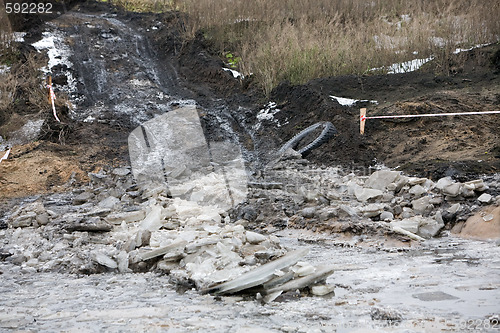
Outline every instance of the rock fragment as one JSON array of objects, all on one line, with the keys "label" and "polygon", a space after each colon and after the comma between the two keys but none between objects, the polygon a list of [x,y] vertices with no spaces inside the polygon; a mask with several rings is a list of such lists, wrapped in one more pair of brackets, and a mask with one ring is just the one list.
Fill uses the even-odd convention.
[{"label": "rock fragment", "polygon": [[386,170],[380,170],[371,174],[367,181],[366,180],[365,186],[369,187],[373,189],[381,190],[385,190],[389,184],[396,182],[400,176],[400,172],[396,171]]},{"label": "rock fragment", "polygon": [[493,198],[490,194],[484,193],[483,193],[476,199],[480,202],[484,204],[487,204],[491,202]]}]

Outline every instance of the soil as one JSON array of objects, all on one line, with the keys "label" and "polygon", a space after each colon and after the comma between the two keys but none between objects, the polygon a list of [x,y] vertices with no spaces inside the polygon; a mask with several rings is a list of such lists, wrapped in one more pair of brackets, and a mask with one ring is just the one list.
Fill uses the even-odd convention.
[{"label": "soil", "polygon": [[[436,75],[438,64],[431,63],[419,71],[403,74],[329,77],[317,79],[303,85],[291,85],[284,81],[266,97],[251,78],[236,79],[227,71],[222,70],[224,63],[212,46],[200,34],[191,39],[182,38],[182,30],[185,17],[179,13],[152,14],[126,13],[112,7],[106,2],[72,2],[61,10],[61,16],[32,18],[29,22],[18,17],[11,19],[14,29],[28,31],[22,52],[34,52],[28,44],[40,39],[47,22],[58,20],[58,26],[72,37],[74,67],[71,71],[78,81],[76,94],[66,98],[85,97],[76,107],[82,111],[80,115],[63,115],[63,125],[55,123],[47,110],[44,115],[45,122],[39,142],[13,147],[11,158],[0,163],[0,198],[17,197],[61,190],[68,181],[86,182],[86,173],[105,165],[128,165],[127,136],[140,122],[176,107],[176,99],[193,99],[201,109],[208,110],[204,119],[207,135],[218,136],[217,112],[223,110],[227,121],[246,152],[246,158],[259,161],[251,165],[261,166],[269,161],[282,144],[306,127],[319,121],[331,121],[339,133],[327,143],[308,154],[305,158],[319,165],[338,165],[360,172],[369,172],[370,168],[380,163],[401,170],[408,174],[428,177],[435,180],[443,176],[452,176],[461,181],[482,175],[500,172],[500,115],[466,116],[380,120],[367,120],[365,136],[359,135],[359,107],[368,107],[368,115],[437,113],[500,110],[500,43],[461,53],[451,60],[449,73]],[[144,104],[143,113],[121,113],[115,108],[127,97],[114,94],[114,87],[129,79],[141,79],[154,76],[155,93],[165,93],[165,100],[150,96],[151,90],[138,92],[135,101]],[[20,128],[12,123],[39,113],[36,109],[25,110],[18,106],[3,112],[0,134],[11,128]],[[263,120],[256,128],[256,114],[270,102],[276,102],[274,121]],[[54,69],[54,89],[62,94],[69,81],[62,73],[69,68]],[[378,103],[359,102],[350,107],[340,105],[332,96],[374,101]],[[125,40],[136,35],[137,53],[132,49],[134,44],[110,42],[115,37]],[[108,82],[99,83],[103,66],[113,70],[114,76],[107,75]],[[98,122],[83,122],[85,116],[99,114]],[[98,22],[98,15],[109,15],[108,23]],[[98,65],[83,65],[96,62],[103,53],[106,58]],[[100,55],[90,46],[100,44]],[[155,63],[157,70],[150,71],[149,62]],[[89,26],[97,24],[99,35]],[[124,28],[116,31],[117,21]],[[130,58],[122,57],[126,52]]]}]

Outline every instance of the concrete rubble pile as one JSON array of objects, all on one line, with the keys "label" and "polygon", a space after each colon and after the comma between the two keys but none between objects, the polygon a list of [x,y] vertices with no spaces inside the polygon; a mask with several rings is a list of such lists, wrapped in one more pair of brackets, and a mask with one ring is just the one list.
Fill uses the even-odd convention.
[{"label": "concrete rubble pile", "polygon": [[[118,272],[122,273],[153,271],[168,274],[172,283],[185,287],[194,287],[200,291],[224,295],[239,292],[248,292],[262,296],[263,301],[271,301],[284,291],[302,289],[310,290],[313,295],[323,295],[333,292],[333,287],[324,283],[327,277],[333,273],[333,268],[313,267],[302,259],[308,251],[287,253],[276,236],[262,234],[248,230],[238,223],[231,223],[227,212],[216,205],[201,205],[196,202],[168,196],[169,192],[165,185],[136,184],[129,168],[116,168],[111,171],[88,174],[92,180],[88,185],[72,192],[49,195],[29,199],[7,215],[7,229],[0,229],[0,256],[18,267],[22,272],[31,273],[52,271],[78,273]],[[227,288],[224,283],[230,283],[233,288]]]},{"label": "concrete rubble pile", "polygon": [[260,223],[266,225],[266,219],[273,217],[278,228],[285,226],[320,230],[318,226],[336,226],[335,232],[346,230],[357,230],[361,233],[368,230],[379,230],[385,233],[397,233],[410,239],[421,241],[438,236],[445,226],[450,227],[460,221],[464,221],[475,211],[484,206],[500,204],[500,183],[498,178],[492,177],[486,181],[479,179],[460,183],[447,176],[435,181],[425,178],[407,176],[398,171],[381,168],[367,176],[360,176],[353,173],[347,173],[341,168],[328,167],[320,168],[308,165],[308,161],[292,155],[292,159],[273,163],[260,174],[260,178],[249,183],[252,191],[249,201],[239,209],[238,217],[246,219],[248,223],[258,227]]},{"label": "concrete rubble pile", "polygon": [[[89,184],[71,192],[28,198],[3,217],[4,228],[0,230],[0,259],[10,262],[18,269],[27,273],[54,271],[75,273],[132,272],[154,271],[168,274],[172,283],[218,295],[225,295],[242,292],[256,295],[265,302],[272,301],[283,292],[305,290],[314,295],[325,295],[333,292],[334,287],[325,282],[333,272],[333,266],[314,267],[303,259],[308,253],[304,250],[288,252],[275,235],[266,235],[250,230],[256,220],[270,218],[263,207],[277,208],[269,214],[279,211],[289,223],[309,228],[321,224],[339,224],[367,225],[419,241],[439,235],[447,221],[464,219],[480,206],[500,203],[498,179],[489,181],[477,180],[461,183],[446,177],[434,182],[425,178],[408,177],[394,170],[377,170],[369,176],[342,173],[339,168],[317,168],[309,166],[304,159],[282,161],[265,170],[259,181],[250,182],[249,198],[235,209],[229,211],[214,204],[210,198],[219,196],[216,185],[203,194],[205,205],[179,197],[172,198],[166,185],[152,183],[142,184],[135,181],[130,168],[125,167],[89,174]],[[206,179],[199,177],[189,185],[192,193],[203,186]]]}]

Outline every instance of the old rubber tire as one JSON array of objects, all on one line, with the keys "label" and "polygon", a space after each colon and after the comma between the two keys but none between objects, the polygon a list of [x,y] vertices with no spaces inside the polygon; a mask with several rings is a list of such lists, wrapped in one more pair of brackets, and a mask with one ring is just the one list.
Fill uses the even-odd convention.
[{"label": "old rubber tire", "polygon": [[[331,122],[319,122],[310,126],[303,130],[288,141],[284,144],[278,152],[280,154],[291,148],[296,149],[299,153],[303,155],[317,148],[323,144],[329,141],[330,138],[337,134],[337,130]],[[323,127],[323,129],[319,136],[307,145],[297,150],[296,147],[300,141],[308,135],[319,127]]]}]

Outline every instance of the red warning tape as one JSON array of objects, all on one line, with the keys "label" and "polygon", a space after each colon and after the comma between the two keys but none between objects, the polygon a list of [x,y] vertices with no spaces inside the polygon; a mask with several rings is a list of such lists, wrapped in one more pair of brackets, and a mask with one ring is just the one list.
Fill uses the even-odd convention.
[{"label": "red warning tape", "polygon": [[56,98],[55,94],[53,90],[53,88],[51,84],[48,84],[47,87],[49,90],[49,92],[51,100],[53,112],[53,114],[55,118],[59,123],[60,121],[57,115],[55,107],[55,102],[54,102]]},{"label": "red warning tape", "polygon": [[376,116],[360,116],[360,121],[364,121],[367,119],[378,119],[399,118],[424,117],[431,117],[448,116],[469,115],[495,114],[500,114],[500,111],[483,111],[479,112],[471,112],[449,113],[428,114],[410,115],[398,115]]}]

